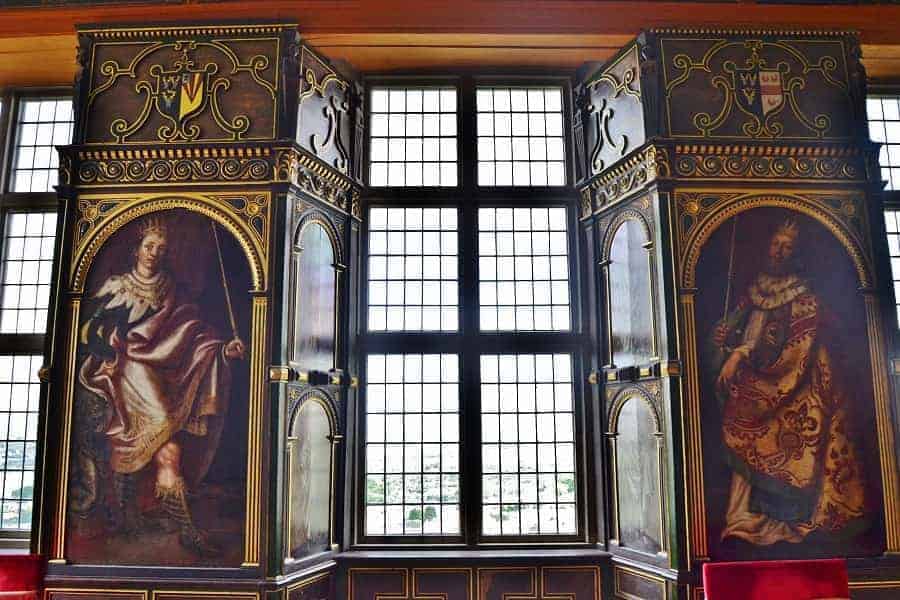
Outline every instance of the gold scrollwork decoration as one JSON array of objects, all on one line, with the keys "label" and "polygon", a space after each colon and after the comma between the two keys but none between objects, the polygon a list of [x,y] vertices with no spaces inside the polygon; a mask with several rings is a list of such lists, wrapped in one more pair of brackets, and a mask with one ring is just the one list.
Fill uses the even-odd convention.
[{"label": "gold scrollwork decoration", "polygon": [[115,185],[145,183],[199,182],[219,182],[268,181],[272,179],[273,166],[267,157],[210,157],[192,158],[130,158],[83,159],[78,161],[77,180],[79,185]]},{"label": "gold scrollwork decoration", "polygon": [[[813,72],[820,74],[825,83],[848,96],[849,90],[847,82],[834,78],[839,64],[836,58],[826,55],[813,62],[785,40],[715,40],[699,60],[693,60],[687,53],[679,53],[672,57],[671,64],[678,73],[664,85],[668,103],[674,90],[687,82],[694,72],[699,71],[711,74],[709,83],[721,93],[723,99],[717,113],[699,112],[693,115],[693,125],[702,137],[714,136],[736,109],[748,117],[741,125],[742,134],[752,138],[779,138],[784,132],[784,125],[775,119],[787,108],[813,139],[821,139],[831,131],[831,118],[825,114],[807,115],[800,107],[797,96],[806,86],[805,76]],[[755,80],[762,73],[771,74],[771,83],[778,88],[780,97],[762,109],[752,109],[757,91],[745,83]],[[723,60],[720,72],[714,74],[712,60],[723,50],[742,46],[750,52],[742,67],[732,60]],[[784,59],[771,64],[759,54],[765,49],[776,49],[798,63],[800,73],[792,73],[791,65]]]},{"label": "gold scrollwork decoration", "polygon": [[639,89],[632,88],[631,85],[636,79],[636,69],[632,67],[624,71],[623,76],[621,81],[616,80],[609,70],[605,71],[594,81],[589,84],[589,88],[593,90],[602,82],[607,83],[613,90],[613,98],[619,97],[623,93],[639,100],[641,99],[641,93]]},{"label": "gold scrollwork decoration", "polygon": [[[636,46],[632,46],[629,50],[607,67],[594,79],[587,84],[587,89],[591,92],[591,96],[599,100],[599,105],[592,102],[587,104],[585,111],[596,133],[596,139],[590,153],[590,165],[593,173],[599,173],[608,166],[601,155],[612,150],[617,157],[621,157],[631,150],[629,135],[621,134],[617,141],[609,128],[616,112],[611,103],[623,95],[631,97],[640,105],[641,95],[637,73],[638,56]],[[597,92],[602,85],[608,87],[609,91]]]},{"label": "gold scrollwork decoration", "polygon": [[[172,61],[170,68],[161,63],[152,64],[147,71],[152,79],[141,79],[134,84],[134,93],[143,97],[140,109],[134,119],[119,117],[110,122],[109,131],[117,143],[127,143],[127,139],[142,129],[155,110],[165,121],[156,131],[156,138],[163,142],[198,141],[202,130],[194,121],[207,110],[215,122],[231,142],[243,139],[251,124],[247,114],[226,115],[219,96],[232,87],[232,76],[246,72],[254,82],[265,90],[274,103],[277,96],[276,86],[262,75],[270,66],[270,57],[258,53],[243,62],[224,40],[196,40],[182,39],[172,42],[152,42],[136,54],[124,68],[115,60],[106,60],[97,71],[106,79],[89,91],[87,103],[87,112],[99,95],[113,87],[121,77],[138,78],[138,68],[152,55],[163,50],[170,50],[181,55]],[[213,48],[225,57],[230,64],[220,75],[220,64],[210,61],[197,68],[193,56],[199,48]],[[274,78],[277,82],[278,66],[276,62]]]},{"label": "gold scrollwork decoration", "polygon": [[[315,71],[307,66],[304,73],[304,78],[307,88],[301,92],[298,99],[300,104],[315,94],[322,98],[325,102],[322,112],[327,122],[327,132],[323,140],[318,134],[311,134],[310,139],[310,147],[316,155],[320,156],[327,147],[332,146],[336,149],[338,156],[334,162],[334,166],[346,174],[349,167],[349,155],[342,141],[341,116],[349,113],[350,108],[349,99],[346,95],[349,83],[333,71],[323,62],[316,57],[312,57],[324,68],[328,70],[321,79],[317,80]],[[335,86],[340,92],[340,97],[328,94],[327,89],[331,86]],[[304,59],[310,53],[304,49]]]},{"label": "gold scrollwork decoration", "polygon": [[783,152],[778,155],[758,155],[742,152],[737,148],[696,148],[688,147],[677,147],[674,167],[676,176],[691,178],[764,178],[777,179],[790,178],[795,179],[848,180],[865,179],[865,169],[860,156],[814,155],[803,153],[788,155]]},{"label": "gold scrollwork decoration", "polygon": [[624,156],[629,148],[629,137],[623,133],[619,144],[614,140],[610,130],[610,123],[615,114],[615,110],[609,105],[608,98],[601,98],[599,109],[592,104],[587,107],[587,112],[593,115],[596,132],[596,141],[591,154],[591,168],[594,173],[601,172],[606,166],[605,161],[600,158],[601,153],[608,147],[618,151],[618,156]]}]

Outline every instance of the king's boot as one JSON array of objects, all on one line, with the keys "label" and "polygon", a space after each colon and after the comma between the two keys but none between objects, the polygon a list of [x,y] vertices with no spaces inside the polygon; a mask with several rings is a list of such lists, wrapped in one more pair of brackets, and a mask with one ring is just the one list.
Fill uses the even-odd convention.
[{"label": "king's boot", "polygon": [[163,509],[178,525],[180,531],[179,536],[179,541],[183,547],[195,554],[206,557],[216,557],[222,554],[221,549],[210,541],[205,533],[197,529],[193,522],[187,500],[184,479],[177,479],[175,483],[170,487],[156,483],[156,496],[160,501]]}]

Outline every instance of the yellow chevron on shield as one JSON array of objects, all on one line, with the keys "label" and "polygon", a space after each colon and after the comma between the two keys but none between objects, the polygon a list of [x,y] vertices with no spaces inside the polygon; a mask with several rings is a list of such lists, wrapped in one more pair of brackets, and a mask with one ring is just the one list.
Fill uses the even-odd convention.
[{"label": "yellow chevron on shield", "polygon": [[204,100],[206,76],[205,72],[189,71],[182,74],[182,79],[180,89],[179,114],[179,120],[183,119],[201,108]]}]

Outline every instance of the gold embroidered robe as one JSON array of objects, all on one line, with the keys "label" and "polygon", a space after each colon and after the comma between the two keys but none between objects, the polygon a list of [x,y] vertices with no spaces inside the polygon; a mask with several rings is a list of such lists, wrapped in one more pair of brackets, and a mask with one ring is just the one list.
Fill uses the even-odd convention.
[{"label": "gold embroidered robe", "polygon": [[188,482],[193,485],[204,477],[215,454],[227,409],[230,384],[230,367],[223,353],[224,341],[202,318],[196,305],[180,301],[171,278],[163,271],[149,281],[132,272],[109,277],[94,297],[100,302],[99,308],[82,327],[82,341],[88,353],[79,370],[79,382],[88,390],[105,400],[107,406],[103,429],[110,448],[110,465],[115,472],[134,473],[145,467],[160,447],[178,434],[182,447],[182,470]]},{"label": "gold embroidered robe", "polygon": [[819,299],[798,276],[775,277],[761,274],[725,321],[727,334],[724,348],[714,348],[715,379],[732,351],[742,355],[741,365],[728,386],[716,390],[722,407],[722,435],[727,459],[734,472],[722,538],[734,536],[762,546],[782,541],[799,542],[814,530],[840,531],[852,522],[858,522],[865,513],[863,469],[847,427],[848,398],[837,383],[827,340],[827,323]]}]

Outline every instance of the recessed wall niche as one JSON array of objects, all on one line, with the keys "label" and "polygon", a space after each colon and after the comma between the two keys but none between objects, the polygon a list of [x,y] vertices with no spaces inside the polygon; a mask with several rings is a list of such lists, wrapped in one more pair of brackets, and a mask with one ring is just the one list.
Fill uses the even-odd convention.
[{"label": "recessed wall niche", "polygon": [[642,223],[634,217],[623,220],[615,231],[608,253],[609,359],[612,366],[623,367],[650,362],[655,353],[652,308],[650,268],[647,236]]},{"label": "recessed wall niche", "polygon": [[328,399],[316,393],[310,393],[301,399],[292,422],[287,444],[288,464],[288,502],[286,524],[286,554],[289,559],[295,559],[331,550],[333,491],[333,457],[332,446],[335,434],[331,407]]},{"label": "recessed wall niche", "polygon": [[639,395],[631,394],[624,399],[614,413],[611,425],[613,439],[612,452],[615,463],[616,528],[619,546],[654,555],[664,550],[660,488],[659,458],[662,434],[658,425],[654,408]]},{"label": "recessed wall niche", "polygon": [[295,286],[292,361],[305,370],[318,370],[327,371],[333,368],[336,348],[336,296],[337,286],[334,249],[332,241],[324,226],[317,221],[309,221],[301,230],[294,250],[296,270]]}]

